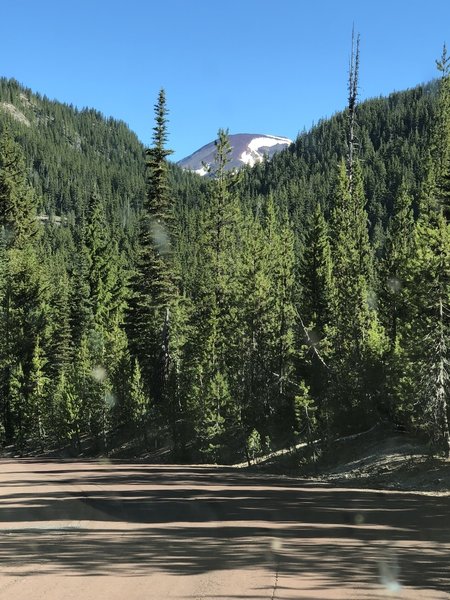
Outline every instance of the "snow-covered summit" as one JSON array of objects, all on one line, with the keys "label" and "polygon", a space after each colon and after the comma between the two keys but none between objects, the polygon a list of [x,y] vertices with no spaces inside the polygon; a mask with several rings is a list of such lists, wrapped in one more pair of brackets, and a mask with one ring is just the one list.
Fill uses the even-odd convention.
[{"label": "snow-covered summit", "polygon": [[[262,161],[265,156],[270,158],[276,153],[288,147],[293,141],[287,138],[269,135],[253,134],[231,134],[229,139],[232,150],[230,163],[227,165],[227,169],[239,168],[245,165],[253,166],[258,162]],[[207,171],[203,165],[209,166],[213,164],[216,150],[214,142],[210,142],[189,156],[179,161],[178,165],[185,169],[194,171],[201,175],[205,175]]]}]

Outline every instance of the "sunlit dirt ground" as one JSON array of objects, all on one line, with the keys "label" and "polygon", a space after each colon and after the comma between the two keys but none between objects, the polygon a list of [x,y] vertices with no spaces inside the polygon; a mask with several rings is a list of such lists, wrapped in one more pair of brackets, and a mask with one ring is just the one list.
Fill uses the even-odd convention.
[{"label": "sunlit dirt ground", "polygon": [[285,477],[249,473],[243,469],[129,464],[105,462],[25,459],[0,461],[0,600],[78,599],[88,600],[183,599],[294,599],[450,598],[450,496],[428,497],[406,492],[350,489]]}]

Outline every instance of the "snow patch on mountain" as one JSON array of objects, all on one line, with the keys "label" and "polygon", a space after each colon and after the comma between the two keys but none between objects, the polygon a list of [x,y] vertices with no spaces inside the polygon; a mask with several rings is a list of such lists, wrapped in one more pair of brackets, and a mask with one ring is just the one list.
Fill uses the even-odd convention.
[{"label": "snow patch on mountain", "polygon": [[281,148],[277,148],[277,151],[283,149],[292,143],[288,138],[282,138],[271,136],[263,136],[252,139],[248,145],[248,149],[243,152],[239,158],[243,163],[252,166],[261,161],[264,156],[274,155],[274,152],[269,152],[269,149],[274,149],[274,145]]},{"label": "snow patch on mountain", "polygon": [[208,169],[210,165],[205,165],[207,166],[203,166],[199,169],[194,170],[195,173],[201,176],[203,176],[207,174],[208,173]]},{"label": "snow patch on mountain", "polygon": [[[232,148],[231,159],[227,166],[228,170],[239,168],[245,165],[253,166],[257,163],[262,161],[264,157],[271,158],[276,153],[288,147],[293,142],[288,138],[270,135],[252,134],[233,134],[228,137]],[[209,166],[214,170],[215,143],[211,142],[184,159],[178,162],[178,165],[185,169],[193,171],[202,176],[207,175]]]}]

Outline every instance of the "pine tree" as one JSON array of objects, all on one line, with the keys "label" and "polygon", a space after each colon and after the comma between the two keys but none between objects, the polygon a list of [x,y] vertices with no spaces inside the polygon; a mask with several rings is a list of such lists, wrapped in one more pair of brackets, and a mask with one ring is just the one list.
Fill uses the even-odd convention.
[{"label": "pine tree", "polygon": [[[13,442],[15,433],[22,436],[25,420],[21,411],[20,426],[16,427],[17,419],[11,411],[11,378],[18,368],[19,364],[24,378],[24,391],[27,407],[25,413],[29,414],[29,387],[28,383],[33,360],[33,354],[39,337],[45,337],[47,325],[47,290],[42,272],[35,253],[32,247],[22,249],[9,249],[8,254],[8,261],[3,299],[0,316],[0,330],[3,341],[3,349],[0,373],[2,392],[2,408],[6,438],[9,443]],[[21,444],[25,438],[21,437]]]},{"label": "pine tree", "polygon": [[26,385],[22,364],[20,362],[12,365],[8,383],[8,404],[9,412],[12,418],[14,430],[14,440],[22,455],[25,448],[31,420],[30,409],[29,403],[27,402]]},{"label": "pine tree", "polygon": [[295,317],[294,290],[295,257],[293,232],[288,218],[285,213],[280,220],[279,231],[274,241],[279,238],[275,245],[272,240],[274,234],[273,229],[269,226],[267,231],[269,247],[279,248],[274,257],[272,280],[272,297],[276,298],[275,309],[277,327],[276,336],[275,359],[273,366],[273,372],[277,373],[277,396],[275,400],[275,409],[278,414],[280,431],[284,431],[288,423],[292,428],[293,414],[293,400],[295,391],[290,384],[293,372],[294,336]]},{"label": "pine tree", "polygon": [[187,366],[190,383],[187,402],[200,448],[204,455],[216,460],[226,452],[225,439],[233,439],[235,445],[243,445],[245,436],[242,429],[241,408],[237,403],[237,396],[233,396],[233,367],[236,363],[235,351],[239,334],[237,316],[237,281],[234,275],[238,267],[237,238],[240,220],[240,213],[234,190],[236,179],[235,174],[227,170],[231,150],[227,134],[224,130],[219,130],[216,148],[215,170],[210,184],[211,188],[210,199],[201,216],[197,269],[197,286],[193,299],[194,307],[190,325],[192,333],[186,348]]},{"label": "pine tree", "polygon": [[425,387],[427,394],[426,412],[429,416],[432,428],[432,437],[448,458],[450,458],[450,446],[448,392],[450,378],[448,341],[450,333],[449,315],[450,311],[450,137],[450,61],[444,44],[441,60],[436,62],[438,69],[442,74],[439,93],[439,101],[432,153],[435,181],[429,201],[434,210],[418,227],[419,262],[422,257],[427,261],[431,278],[427,307],[432,318],[428,323],[425,317],[427,332],[425,343],[428,348],[427,360],[430,370]]},{"label": "pine tree", "polygon": [[381,290],[381,303],[380,310],[388,337],[392,348],[395,349],[398,339],[399,320],[404,319],[406,310],[405,301],[405,292],[404,288],[409,262],[412,256],[415,224],[411,198],[403,186],[394,202],[393,215],[389,224],[382,263],[380,268]]},{"label": "pine tree", "polygon": [[69,319],[74,352],[80,346],[82,338],[87,335],[92,330],[94,322],[93,310],[89,277],[91,265],[91,260],[89,250],[86,244],[86,235],[85,226],[81,224],[79,236],[70,279],[69,302]]},{"label": "pine tree", "polygon": [[441,74],[437,112],[433,140],[432,155],[434,166],[434,170],[436,181],[436,187],[434,191],[437,196],[437,201],[447,221],[450,221],[450,59],[447,54],[447,49],[444,43],[441,59],[436,62],[438,70]]},{"label": "pine tree", "polygon": [[[314,211],[307,222],[305,235],[304,250],[301,258],[300,271],[301,301],[299,310],[303,321],[308,329],[308,335],[311,343],[319,343],[325,333],[325,326],[330,323],[331,299],[333,293],[332,284],[332,266],[330,242],[327,223],[324,217],[320,203],[317,203]],[[303,337],[306,332],[302,332]]]},{"label": "pine tree", "polygon": [[54,393],[55,419],[53,425],[54,430],[53,434],[58,444],[61,445],[68,442],[74,444],[78,452],[81,452],[81,443],[83,430],[82,425],[82,400],[77,389],[75,373],[75,369],[71,367],[67,376],[63,371],[60,375]]},{"label": "pine tree", "polygon": [[[369,305],[369,269],[366,258],[370,255],[367,230],[367,217],[359,195],[352,192],[345,165],[341,164],[335,195],[335,203],[331,218],[334,295],[332,302],[332,317],[330,323],[331,341],[333,348],[333,384],[337,398],[347,398],[346,405],[338,400],[338,412],[344,412],[341,416],[347,423],[341,422],[341,426],[348,427],[350,419],[356,417],[359,421],[370,408],[364,400],[365,396],[364,370],[365,354],[369,340],[369,332],[373,315]],[[353,189],[358,191],[359,185],[355,180],[359,175],[359,170],[354,168],[353,179]]]},{"label": "pine tree", "polygon": [[237,274],[239,282],[238,323],[239,337],[234,369],[233,388],[240,405],[244,409],[246,437],[251,436],[255,430],[262,441],[278,436],[282,430],[284,436],[293,426],[289,413],[291,397],[290,382],[292,369],[294,317],[293,294],[294,257],[293,240],[289,224],[286,219],[277,217],[272,197],[268,198],[262,217],[247,214],[241,236],[241,254],[240,267]]},{"label": "pine tree", "polygon": [[447,218],[447,208],[450,197],[450,189],[446,186],[450,176],[450,63],[444,46],[442,57],[437,66],[442,73],[439,102],[427,176],[422,189],[419,218],[415,229],[414,250],[408,269],[408,298],[411,315],[411,325],[405,329],[405,373],[402,389],[404,395],[409,394],[411,399],[409,405],[415,424],[426,428],[435,446],[450,458],[450,443],[448,405],[449,362],[448,347],[450,328],[448,316],[450,312],[450,225]]},{"label": "pine tree", "polygon": [[48,425],[50,425],[53,411],[49,411],[47,390],[49,379],[46,375],[46,370],[47,360],[44,354],[38,337],[36,341],[29,378],[29,384],[30,388],[29,395],[30,409],[32,421],[32,427],[31,429],[33,436],[43,450],[48,437]]},{"label": "pine tree", "polygon": [[[0,363],[1,411],[6,441],[11,443],[17,434],[17,440],[22,449],[25,441],[30,409],[27,387],[27,381],[32,365],[33,353],[38,336],[43,334],[45,328],[44,289],[42,274],[33,246],[36,235],[35,197],[27,181],[25,163],[22,151],[6,130],[0,141],[0,233],[3,277],[0,313],[0,330],[3,341]],[[18,407],[18,395],[25,398],[23,407]]]},{"label": "pine tree", "polygon": [[113,254],[110,250],[109,234],[104,205],[98,193],[94,192],[91,196],[86,223],[86,229],[85,242],[89,257],[89,270],[88,279],[90,291],[90,297],[94,322],[100,329],[107,329],[109,325],[108,316],[111,299],[111,293],[114,283],[112,282],[113,264],[118,258],[117,254]]},{"label": "pine tree", "polygon": [[117,371],[127,347],[126,335],[123,330],[127,277],[123,259],[117,241],[112,238],[111,228],[108,226],[104,202],[96,191],[91,196],[86,219],[86,237],[85,242],[87,253],[89,301],[88,306],[92,308],[92,320],[90,330],[86,333],[94,366],[94,373],[103,373],[102,378],[93,383],[97,388],[94,423],[97,438],[104,448],[114,413],[113,406],[116,395],[115,385],[119,382]]},{"label": "pine tree", "polygon": [[408,283],[411,318],[411,324],[405,329],[406,362],[405,375],[402,390],[411,414],[415,416],[415,423],[423,426],[428,430],[436,448],[441,449],[448,455],[449,449],[447,394],[448,384],[448,353],[447,342],[449,334],[448,307],[450,272],[450,228],[444,217],[440,208],[436,208],[435,214],[430,218],[425,214],[420,217],[416,229],[414,255],[409,266],[409,279]]},{"label": "pine tree", "polygon": [[352,195],[355,188],[354,179],[355,152],[356,148],[356,113],[358,90],[359,81],[360,43],[360,35],[358,34],[355,41],[355,33],[353,27],[352,32],[352,39],[348,87],[348,115],[347,138],[348,142],[347,167],[347,171],[350,189]]},{"label": "pine tree", "polygon": [[238,391],[242,398],[240,402],[243,409],[247,438],[253,430],[257,432],[260,440],[265,438],[269,433],[268,429],[273,410],[272,399],[276,379],[270,368],[273,358],[271,354],[276,328],[274,321],[276,314],[273,309],[274,299],[271,293],[271,276],[270,261],[272,249],[267,242],[260,219],[253,215],[246,215],[243,231],[242,266],[238,275],[240,282],[239,290],[240,298],[240,335],[238,377],[242,382]]},{"label": "pine tree", "polygon": [[130,382],[129,397],[129,405],[128,410],[129,418],[133,426],[140,432],[145,432],[147,425],[147,419],[149,411],[149,402],[144,390],[141,372],[138,361],[135,360]]},{"label": "pine tree", "polygon": [[25,162],[22,150],[14,141],[6,129],[0,140],[0,222],[1,234],[8,248],[13,247],[20,248],[29,243],[36,234],[37,228],[35,214],[35,199],[33,191],[27,182]]},{"label": "pine tree", "polygon": [[[359,62],[359,36],[355,48],[353,35],[349,80],[348,135],[347,161],[342,160],[334,189],[334,205],[331,212],[331,242],[334,288],[330,326],[330,341],[333,349],[331,363],[333,385],[335,424],[340,428],[354,427],[355,422],[368,421],[374,408],[373,392],[378,383],[373,381],[370,390],[367,379],[367,367],[369,362],[373,363],[381,352],[383,333],[377,320],[372,300],[374,292],[373,256],[369,241],[367,216],[361,165],[356,153],[356,137],[355,133]],[[376,372],[372,365],[371,372]]]},{"label": "pine tree", "polygon": [[179,277],[173,255],[174,239],[176,231],[174,220],[174,201],[169,185],[167,156],[172,152],[165,148],[167,137],[167,112],[165,94],[161,89],[155,109],[154,146],[147,151],[147,169],[148,189],[144,204],[139,231],[139,247],[136,268],[131,283],[132,293],[129,303],[127,323],[129,346],[133,357],[139,361],[146,392],[153,400],[156,408],[168,423],[176,445],[178,445],[178,433],[177,424],[181,418],[178,400],[177,365],[180,346],[178,319],[182,319],[179,292]]},{"label": "pine tree", "polygon": [[47,357],[49,362],[48,369],[51,376],[55,383],[58,381],[60,373],[66,369],[74,352],[72,341],[70,322],[70,307],[69,303],[70,295],[70,279],[65,271],[61,273],[55,273],[51,279],[51,295],[49,301],[49,319],[48,338],[45,344]]},{"label": "pine tree", "polygon": [[394,213],[389,223],[386,238],[384,253],[378,267],[380,284],[379,316],[385,329],[387,346],[384,358],[385,374],[384,385],[380,385],[383,400],[379,407],[385,416],[398,423],[407,424],[408,420],[407,415],[411,415],[411,406],[408,395],[404,396],[401,391],[400,381],[404,380],[407,370],[405,362],[405,337],[409,329],[412,316],[411,304],[411,291],[414,295],[413,290],[409,289],[409,273],[414,253],[415,239],[415,223],[412,206],[412,201],[403,184],[395,200],[393,209]]},{"label": "pine tree", "polygon": [[327,422],[327,417],[330,371],[327,363],[330,350],[328,336],[332,313],[332,300],[335,296],[330,242],[327,223],[323,214],[320,203],[318,202],[307,223],[299,271],[300,300],[297,307],[298,317],[298,343],[301,350],[297,374],[299,379],[306,379],[311,395],[316,399],[319,409],[319,417],[323,422]]}]

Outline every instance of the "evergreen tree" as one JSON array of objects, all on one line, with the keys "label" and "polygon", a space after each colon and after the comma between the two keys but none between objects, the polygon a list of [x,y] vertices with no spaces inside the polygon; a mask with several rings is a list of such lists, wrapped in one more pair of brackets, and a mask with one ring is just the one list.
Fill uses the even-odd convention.
[{"label": "evergreen tree", "polygon": [[91,260],[88,247],[85,242],[86,238],[86,234],[84,225],[82,225],[77,245],[70,279],[69,302],[69,318],[73,348],[75,351],[80,346],[82,338],[87,335],[92,330],[94,321],[91,292],[89,278],[91,264]]},{"label": "evergreen tree", "polygon": [[334,291],[331,304],[330,339],[332,347],[331,365],[334,397],[332,411],[335,415],[335,425],[340,429],[346,429],[369,419],[374,407],[373,393],[380,382],[373,382],[369,389],[367,375],[369,355],[374,359],[381,350],[383,334],[377,321],[373,299],[374,291],[373,257],[369,241],[368,223],[361,165],[356,153],[355,132],[359,61],[359,36],[354,50],[353,36],[349,79],[348,134],[347,162],[341,161],[334,191],[334,204],[331,214],[331,246],[333,266]]},{"label": "evergreen tree", "polygon": [[[362,406],[364,394],[364,353],[367,345],[370,320],[367,279],[360,269],[360,258],[357,232],[361,225],[356,216],[362,217],[361,212],[356,213],[345,165],[342,161],[336,187],[335,203],[331,218],[331,231],[334,289],[330,326],[330,336],[333,349],[332,356],[334,406],[332,411],[338,411],[340,423],[338,427],[348,427],[350,421],[357,413],[360,420],[366,407]],[[346,403],[342,403],[342,398],[346,398]]]},{"label": "evergreen tree", "polygon": [[89,272],[88,277],[89,291],[94,323],[100,329],[105,329],[109,326],[108,316],[111,300],[111,291],[115,282],[111,282],[114,262],[118,260],[118,255],[111,252],[109,233],[104,206],[99,193],[95,192],[91,195],[86,224],[85,242],[89,258]]},{"label": "evergreen tree", "polygon": [[441,59],[436,62],[438,70],[441,74],[436,119],[434,131],[432,150],[432,155],[436,185],[434,192],[437,196],[437,201],[446,219],[450,221],[450,59],[447,54],[447,49],[444,43]]},{"label": "evergreen tree", "polygon": [[[270,369],[273,358],[271,352],[276,329],[275,313],[272,309],[275,301],[272,295],[270,260],[272,250],[267,242],[263,227],[259,218],[248,214],[243,225],[242,267],[239,274],[240,280],[240,327],[241,335],[239,349],[238,379],[242,380],[241,389],[236,390],[242,397],[241,402],[244,412],[247,438],[254,430],[262,441],[269,433],[270,420],[273,412],[272,399],[276,378]],[[269,210],[273,216],[273,204]]]},{"label": "evergreen tree", "polygon": [[65,270],[61,273],[54,273],[50,280],[49,317],[49,323],[47,339],[45,343],[47,358],[48,356],[48,371],[55,383],[58,381],[60,373],[66,369],[74,353],[70,323],[70,280]]},{"label": "evergreen tree", "polygon": [[38,337],[36,341],[29,378],[29,382],[30,390],[29,394],[30,408],[32,422],[31,431],[34,438],[39,444],[42,450],[48,438],[49,424],[51,427],[51,419],[53,416],[53,412],[48,405],[47,387],[49,382],[46,372],[47,359],[45,357]]},{"label": "evergreen tree", "polygon": [[144,390],[141,373],[138,361],[135,360],[130,382],[128,415],[131,422],[137,431],[145,432],[147,424],[147,419],[149,411],[148,398]]},{"label": "evergreen tree", "polygon": [[428,174],[422,186],[419,209],[420,213],[414,232],[413,252],[407,267],[407,283],[405,293],[409,318],[401,331],[404,339],[403,376],[399,382],[399,393],[408,422],[427,429],[436,449],[443,451],[446,456],[450,456],[450,440],[448,420],[448,342],[450,331],[448,322],[450,289],[450,227],[447,217],[447,208],[449,204],[450,190],[447,185],[450,175],[450,87],[449,60],[444,46],[442,57],[437,66],[442,73],[438,106],[431,149],[427,163]]},{"label": "evergreen tree", "polygon": [[448,455],[449,443],[447,393],[448,387],[448,353],[447,342],[449,334],[448,314],[450,267],[450,235],[449,226],[444,217],[441,208],[437,208],[431,218],[425,214],[420,217],[416,229],[414,256],[410,264],[408,287],[412,291],[409,295],[411,320],[405,327],[406,364],[404,369],[405,373],[402,382],[402,391],[413,420],[417,425],[426,427],[436,447],[441,449]]},{"label": "evergreen tree", "polygon": [[8,252],[8,261],[3,300],[0,316],[0,329],[3,340],[3,348],[1,366],[2,408],[6,438],[11,443],[14,439],[15,433],[21,436],[21,444],[24,439],[22,435],[25,421],[24,412],[20,413],[20,426],[16,427],[18,422],[11,411],[11,389],[13,373],[17,373],[19,366],[25,382],[21,388],[26,397],[26,411],[29,416],[30,403],[28,383],[33,361],[33,355],[39,337],[44,337],[47,325],[47,292],[44,282],[44,278],[32,247],[20,250],[12,249]]},{"label": "evergreen tree", "polygon": [[29,243],[36,234],[35,199],[33,191],[27,182],[25,162],[23,153],[6,129],[0,139],[0,222],[1,234],[8,248],[12,247],[20,248]]},{"label": "evergreen tree", "polygon": [[354,27],[352,33],[352,40],[348,87],[348,118],[347,137],[348,141],[347,170],[350,188],[352,196],[354,191],[354,170],[355,160],[356,138],[356,113],[358,90],[359,81],[360,43],[360,38],[359,34],[355,37]]},{"label": "evergreen tree", "polygon": [[[9,376],[8,385],[8,414],[13,424],[14,438],[9,440],[7,436],[6,442],[14,440],[22,455],[26,445],[27,435],[29,431],[29,426],[31,422],[30,406],[27,400],[25,376],[20,362],[12,365]],[[5,423],[6,434],[8,435],[9,431],[8,427],[10,423]]]},{"label": "evergreen tree", "polygon": [[405,379],[405,374],[407,370],[405,363],[405,336],[409,328],[412,315],[411,304],[411,295],[415,293],[409,286],[411,262],[414,256],[415,244],[415,223],[413,214],[411,198],[403,185],[395,199],[393,209],[394,213],[390,221],[387,232],[384,254],[379,264],[380,292],[379,315],[385,329],[387,341],[387,349],[384,360],[385,366],[385,378],[384,385],[380,385],[382,395],[384,399],[379,408],[384,414],[394,421],[406,424],[408,420],[404,415],[411,414],[411,406],[407,397],[405,398],[400,390],[399,382]]},{"label": "evergreen tree", "polygon": [[238,396],[233,396],[232,383],[235,352],[239,333],[237,318],[237,283],[235,278],[237,254],[237,235],[240,219],[238,204],[234,193],[235,175],[226,169],[231,149],[227,134],[224,130],[219,130],[216,146],[215,171],[212,175],[210,201],[202,215],[197,267],[197,289],[193,299],[194,307],[190,327],[193,332],[187,345],[187,368],[191,374],[188,401],[199,445],[204,455],[216,460],[226,454],[226,436],[242,447],[245,435],[242,429],[241,410],[237,403]]},{"label": "evergreen tree", "polygon": [[277,323],[275,354],[275,360],[273,364],[273,372],[277,373],[277,398],[275,398],[275,409],[278,413],[280,431],[284,430],[287,423],[292,424],[293,418],[293,403],[294,391],[290,384],[293,372],[295,312],[294,299],[294,276],[295,260],[293,232],[286,214],[280,219],[279,234],[275,235],[273,229],[269,226],[267,231],[269,247],[278,248],[273,256],[274,260],[273,267],[272,295],[275,299],[275,319]]},{"label": "evergreen tree", "polygon": [[68,442],[74,444],[79,453],[81,450],[81,442],[83,430],[82,425],[82,400],[77,389],[74,369],[72,366],[67,377],[63,371],[59,377],[54,393],[55,416],[54,429],[54,435],[57,442],[60,445]]},{"label": "evergreen tree", "polygon": [[133,357],[139,361],[147,395],[151,396],[159,413],[167,420],[176,444],[178,444],[178,434],[177,425],[180,417],[178,413],[181,408],[178,402],[177,363],[180,342],[176,334],[180,328],[176,320],[180,318],[179,277],[173,255],[173,239],[175,234],[174,215],[174,202],[169,186],[167,156],[172,152],[165,148],[167,137],[167,110],[164,90],[161,89],[155,109],[154,146],[147,151],[147,166],[148,190],[144,205],[140,224],[138,257],[134,275],[131,282],[132,296],[129,303],[128,320],[128,336],[130,349]]},{"label": "evergreen tree", "polygon": [[394,202],[394,213],[389,224],[385,246],[385,253],[380,268],[381,290],[381,301],[380,310],[388,337],[392,348],[395,349],[398,339],[399,320],[405,319],[407,309],[405,305],[405,289],[404,289],[408,266],[412,256],[415,224],[412,206],[412,200],[403,186]]},{"label": "evergreen tree", "polygon": [[291,382],[293,351],[294,312],[293,297],[294,254],[292,233],[288,221],[277,216],[273,202],[269,196],[263,216],[247,216],[241,236],[241,265],[239,269],[239,301],[238,320],[239,340],[234,371],[234,390],[245,415],[246,436],[252,436],[255,429],[261,441],[276,437],[282,431],[284,436],[293,427],[290,403],[292,399]]},{"label": "evergreen tree", "polygon": [[420,213],[415,230],[414,253],[409,266],[409,306],[411,313],[411,323],[405,329],[405,359],[407,376],[403,378],[402,387],[403,394],[409,393],[413,401],[409,412],[415,415],[414,423],[426,427],[437,449],[441,450],[450,457],[450,443],[448,405],[449,360],[448,353],[450,298],[450,225],[447,219],[447,208],[450,196],[450,188],[446,187],[450,176],[450,83],[449,62],[444,45],[442,57],[438,64],[441,75],[439,106],[428,168],[428,175],[423,186],[420,207]]},{"label": "evergreen tree", "polygon": [[330,376],[327,360],[330,349],[328,337],[332,313],[332,301],[335,296],[330,242],[327,223],[323,214],[320,203],[317,203],[314,211],[307,222],[304,242],[299,271],[300,301],[297,308],[298,314],[298,344],[300,348],[300,356],[298,367],[298,378],[307,380],[312,396],[318,401],[320,420],[327,422],[327,417]]}]

